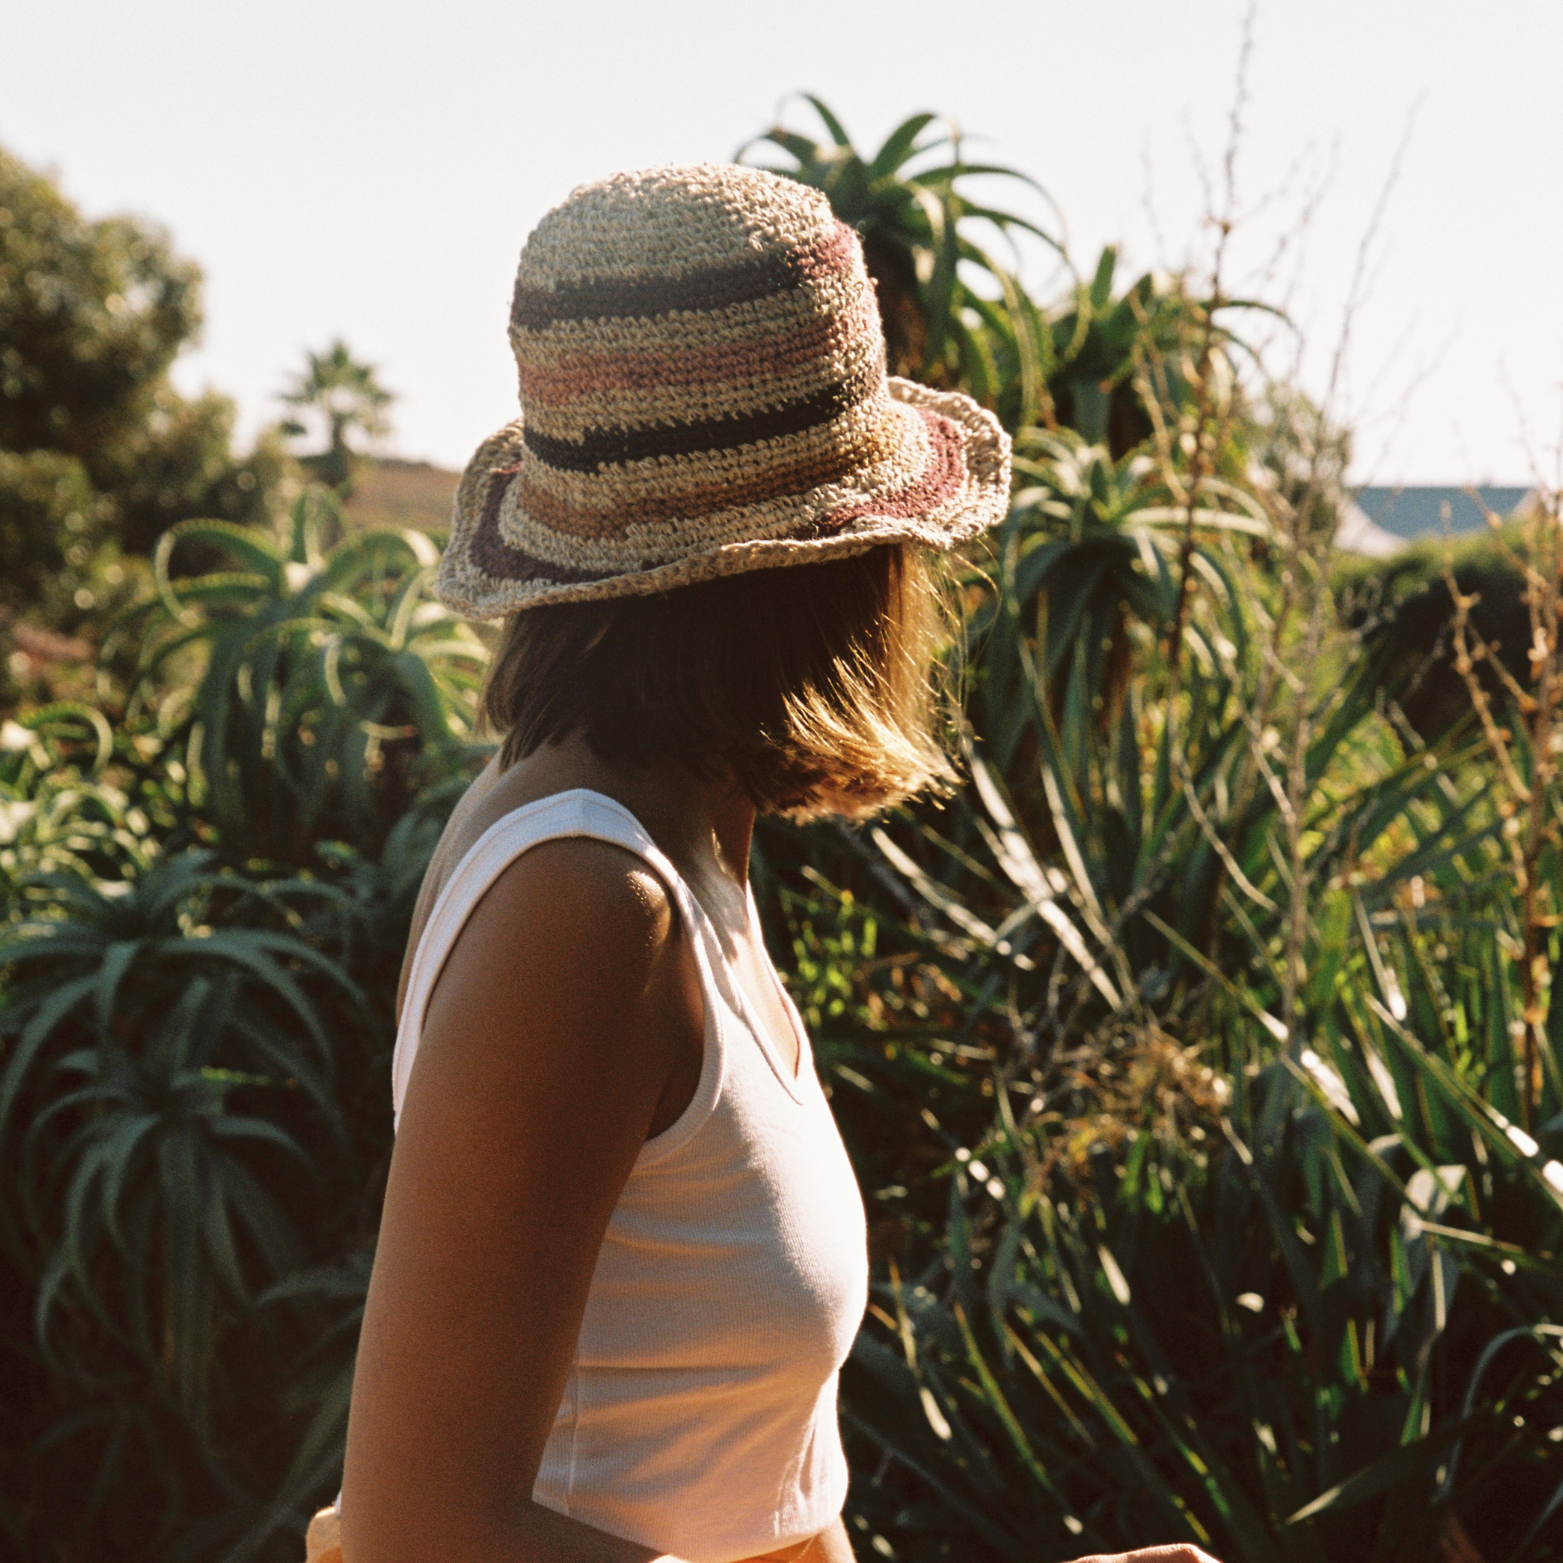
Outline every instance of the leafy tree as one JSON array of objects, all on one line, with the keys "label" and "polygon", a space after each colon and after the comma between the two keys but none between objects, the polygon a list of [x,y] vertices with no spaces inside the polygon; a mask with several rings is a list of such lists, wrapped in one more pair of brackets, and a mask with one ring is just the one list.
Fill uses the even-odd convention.
[{"label": "leafy tree", "polygon": [[[320,480],[343,492],[351,488],[356,455],[349,443],[349,435],[360,434],[370,439],[384,438],[390,427],[385,410],[395,397],[379,383],[375,367],[355,360],[345,342],[338,338],[322,353],[306,352],[306,368],[280,398],[292,407],[316,413],[325,422],[326,450],[305,462]],[[282,426],[286,435],[299,436],[307,432],[305,424],[291,419]]]},{"label": "leafy tree", "polygon": [[43,450],[22,454],[0,448],[0,603],[12,610],[42,595],[49,581],[66,569],[74,542],[95,539],[101,534],[103,505],[79,460],[55,451]]},{"label": "leafy tree", "polygon": [[[93,487],[80,460],[55,451],[13,452],[0,449],[0,709],[13,707],[35,679],[34,653],[47,646],[77,656],[86,651],[86,644],[61,631],[73,632],[93,608],[110,607],[122,599],[131,578],[106,534],[107,502]],[[13,631],[15,621],[24,615],[49,627],[35,632]]]},{"label": "leafy tree", "polygon": [[[167,379],[170,365],[201,327],[201,273],[194,262],[176,253],[165,231],[136,217],[85,218],[49,178],[0,149],[0,450],[20,453],[51,452],[74,461],[103,501],[102,525],[133,551],[148,552],[167,525],[194,515],[253,522],[266,517],[285,459],[274,439],[262,442],[247,460],[232,452],[233,405],[211,391],[193,401],[180,396]],[[27,534],[42,553],[31,562],[6,555],[6,564],[25,572],[45,568],[59,540],[46,527]],[[19,469],[11,475],[32,493],[37,480]],[[0,510],[32,503],[24,497],[0,501]]]},{"label": "leafy tree", "polygon": [[55,449],[85,459],[141,416],[179,350],[200,329],[200,273],[193,263],[175,255],[165,233],[132,218],[86,221],[50,179],[0,151],[0,339],[0,445],[16,450]]},{"label": "leafy tree", "polygon": [[1268,477],[1273,491],[1296,516],[1306,536],[1333,538],[1349,501],[1346,473],[1352,461],[1353,445],[1350,431],[1334,423],[1303,392],[1292,386],[1271,384],[1252,408],[1252,454]]}]

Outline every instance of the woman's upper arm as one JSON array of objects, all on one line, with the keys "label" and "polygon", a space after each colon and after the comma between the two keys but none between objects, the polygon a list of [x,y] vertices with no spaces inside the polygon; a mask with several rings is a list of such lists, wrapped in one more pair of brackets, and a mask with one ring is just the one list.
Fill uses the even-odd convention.
[{"label": "woman's upper arm", "polygon": [[531,1482],[563,1391],[602,1236],[672,1069],[679,1039],[676,914],[661,883],[629,854],[600,843],[568,839],[533,848],[496,880],[456,942],[430,1002],[398,1129],[355,1375],[344,1481],[343,1528],[354,1554],[369,1557],[452,1555],[452,1525],[500,1526],[530,1500]]}]

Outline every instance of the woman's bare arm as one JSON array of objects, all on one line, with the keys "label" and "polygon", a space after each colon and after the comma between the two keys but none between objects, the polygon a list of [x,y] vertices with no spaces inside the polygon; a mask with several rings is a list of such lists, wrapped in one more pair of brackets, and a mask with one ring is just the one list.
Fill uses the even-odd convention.
[{"label": "woman's bare arm", "polygon": [[432,997],[399,1125],[357,1363],[347,1445],[341,1529],[345,1563],[425,1563],[436,1557],[471,1563],[641,1563],[657,1554],[532,1504],[532,1485],[568,1374],[597,1254],[612,1210],[691,1040],[703,1036],[702,999],[666,889],[636,858],[606,844],[573,839],[539,845],[512,864],[477,907],[453,950]]}]

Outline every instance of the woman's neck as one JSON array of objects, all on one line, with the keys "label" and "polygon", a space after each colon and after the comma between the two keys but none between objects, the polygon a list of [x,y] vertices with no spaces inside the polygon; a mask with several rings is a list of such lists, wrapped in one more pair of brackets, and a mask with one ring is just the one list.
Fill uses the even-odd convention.
[{"label": "woman's neck", "polygon": [[730,777],[707,778],[672,762],[636,767],[604,761],[579,734],[557,743],[544,746],[501,772],[496,758],[486,775],[495,803],[504,797],[506,808],[570,788],[585,788],[602,793],[629,808],[686,879],[718,891],[726,883],[747,891],[749,854],[756,809]]}]

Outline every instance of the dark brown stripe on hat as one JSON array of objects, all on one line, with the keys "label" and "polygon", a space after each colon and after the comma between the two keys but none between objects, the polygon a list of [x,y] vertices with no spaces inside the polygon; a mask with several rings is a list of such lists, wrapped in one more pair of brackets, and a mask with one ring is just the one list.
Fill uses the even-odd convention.
[{"label": "dark brown stripe on hat", "polygon": [[511,323],[516,329],[539,330],[560,321],[588,321],[622,317],[652,317],[670,312],[710,310],[765,298],[828,276],[850,270],[858,255],[858,239],[850,227],[837,221],[832,232],[802,247],[782,250],[760,259],[691,270],[677,275],[657,274],[626,278],[608,276],[587,278],[552,288],[524,287],[518,283],[513,296]]},{"label": "dark brown stripe on hat", "polygon": [[470,549],[471,558],[485,574],[498,579],[523,581],[542,580],[555,584],[579,584],[599,581],[619,572],[581,570],[544,560],[510,544],[500,534],[498,523],[499,513],[506,493],[525,463],[518,462],[491,475],[484,504]]},{"label": "dark brown stripe on hat", "polygon": [[876,393],[884,381],[883,363],[877,361],[859,374],[804,397],[753,413],[665,425],[595,429],[579,441],[554,438],[524,427],[523,440],[528,450],[545,464],[563,472],[597,473],[606,467],[662,457],[733,449],[767,439],[795,434],[834,421]]},{"label": "dark brown stripe on hat", "polygon": [[835,535],[855,521],[872,517],[907,521],[923,517],[957,494],[966,475],[965,442],[955,422],[926,408],[917,409],[927,428],[933,455],[928,467],[918,479],[879,498],[869,498],[834,509],[795,535],[806,538]]},{"label": "dark brown stripe on hat", "polygon": [[626,525],[697,521],[717,512],[761,502],[788,499],[822,485],[840,480],[880,453],[853,448],[837,453],[833,460],[814,454],[745,480],[711,482],[679,488],[664,495],[642,497],[605,506],[582,506],[541,488],[524,470],[518,481],[517,502],[528,517],[565,536],[596,539],[622,537]]}]

